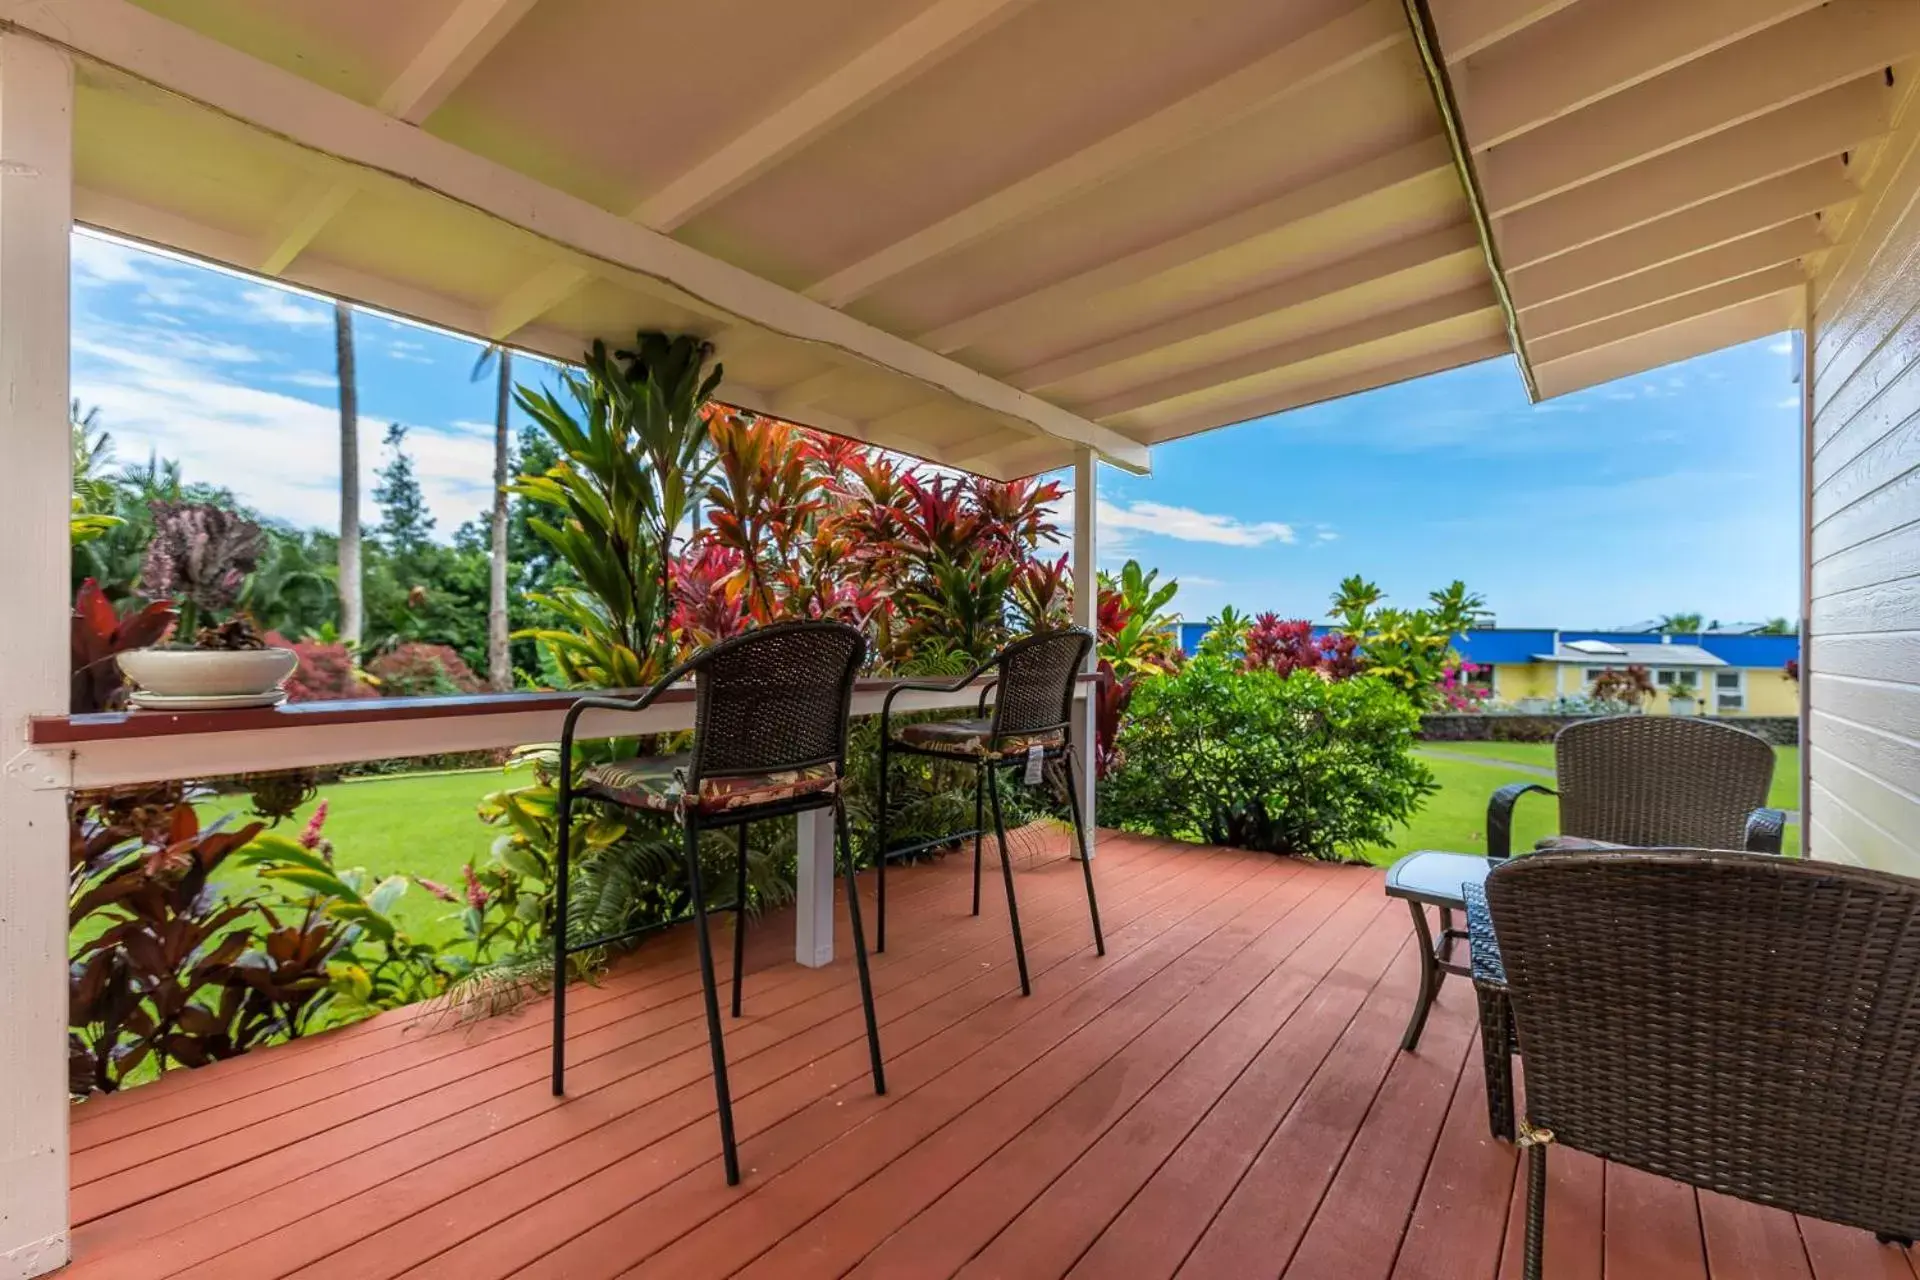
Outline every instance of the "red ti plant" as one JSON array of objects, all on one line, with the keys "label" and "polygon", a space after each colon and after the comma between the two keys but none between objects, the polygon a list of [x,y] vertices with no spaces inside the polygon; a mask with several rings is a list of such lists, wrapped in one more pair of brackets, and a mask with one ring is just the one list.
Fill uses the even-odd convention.
[{"label": "red ti plant", "polygon": [[114,1090],[148,1059],[192,1066],[244,1052],[255,1026],[242,1021],[245,985],[234,983],[237,965],[251,938],[242,922],[254,908],[248,901],[223,901],[208,883],[218,865],[262,830],[259,822],[235,831],[200,827],[192,803],[174,789],[161,789],[78,802],[70,831],[70,922],[74,927],[92,919],[106,927],[73,950],[70,982],[70,1089],[77,1094]]},{"label": "red ti plant", "polygon": [[157,600],[121,615],[106,597],[95,580],[88,577],[77,592],[70,624],[71,666],[70,711],[78,713],[118,709],[127,685],[114,657],[121,652],[157,644],[176,620],[177,612],[170,600]]},{"label": "red ti plant", "polygon": [[1248,630],[1244,647],[1244,667],[1248,670],[1269,670],[1284,677],[1298,670],[1312,671],[1329,680],[1348,679],[1358,671],[1355,638],[1344,633],[1328,633],[1315,637],[1311,622],[1304,620],[1282,620],[1273,611],[1259,614]]}]

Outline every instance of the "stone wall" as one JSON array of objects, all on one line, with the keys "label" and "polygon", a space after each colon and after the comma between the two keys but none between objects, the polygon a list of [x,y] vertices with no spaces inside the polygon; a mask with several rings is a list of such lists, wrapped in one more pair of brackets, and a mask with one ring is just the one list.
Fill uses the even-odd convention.
[{"label": "stone wall", "polygon": [[[1564,726],[1593,717],[1570,715],[1522,714],[1470,714],[1436,713],[1424,716],[1420,735],[1423,740],[1439,742],[1464,741],[1549,742]],[[1727,717],[1723,722],[1759,735],[1775,745],[1799,745],[1799,722],[1795,717]]]}]

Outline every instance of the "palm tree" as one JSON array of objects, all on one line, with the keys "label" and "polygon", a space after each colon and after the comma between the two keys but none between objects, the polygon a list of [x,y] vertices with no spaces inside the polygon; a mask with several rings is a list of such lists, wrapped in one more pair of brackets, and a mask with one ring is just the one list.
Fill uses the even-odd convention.
[{"label": "palm tree", "polygon": [[509,423],[512,383],[512,351],[500,344],[490,344],[479,354],[470,376],[476,382],[490,365],[498,364],[494,432],[493,496],[490,514],[490,561],[488,627],[488,677],[491,688],[504,692],[512,688],[508,603],[508,475],[510,452]]},{"label": "palm tree", "polygon": [[362,628],[360,497],[357,395],[351,308],[346,302],[335,301],[336,370],[339,389],[341,497],[338,549],[338,589],[341,639],[349,648],[359,645]]},{"label": "palm tree", "polygon": [[1662,615],[1657,628],[1659,632],[1670,634],[1699,634],[1704,628],[1704,614],[1694,613],[1675,613]]}]

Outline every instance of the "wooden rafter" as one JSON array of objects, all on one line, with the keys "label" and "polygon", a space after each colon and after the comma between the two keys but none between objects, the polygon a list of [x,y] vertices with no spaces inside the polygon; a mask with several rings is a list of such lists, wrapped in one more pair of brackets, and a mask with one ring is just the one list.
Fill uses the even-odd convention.
[{"label": "wooden rafter", "polygon": [[1178,315],[1009,374],[1007,380],[1030,390],[1037,390],[1184,342],[1188,342],[1321,300],[1464,255],[1479,255],[1478,236],[1471,225],[1462,223],[1407,240],[1380,245],[1353,256]]},{"label": "wooden rafter", "polygon": [[1340,168],[1257,205],[1233,213],[1169,239],[1108,260],[1095,267],[1004,300],[920,335],[918,340],[936,351],[954,353],[1022,317],[1081,304],[1099,296],[1175,270],[1311,220],[1330,217],[1362,200],[1395,192],[1414,182],[1430,181],[1452,168],[1445,141],[1436,136]]},{"label": "wooden rafter", "polygon": [[1369,4],[1352,11],[1190,95],[1049,164],[1043,168],[845,266],[805,289],[806,295],[836,307],[845,306],[905,272],[1041,212],[1190,141],[1227,126],[1280,99],[1306,91],[1406,38],[1405,26],[1385,6]]}]

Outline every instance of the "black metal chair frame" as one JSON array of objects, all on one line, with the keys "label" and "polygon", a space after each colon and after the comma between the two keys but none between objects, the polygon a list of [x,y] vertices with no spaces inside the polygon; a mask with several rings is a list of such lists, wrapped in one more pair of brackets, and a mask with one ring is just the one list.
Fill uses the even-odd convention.
[{"label": "black metal chair frame", "polygon": [[[1085,629],[1069,628],[1040,632],[1013,642],[965,675],[951,681],[907,681],[888,691],[882,705],[876,826],[876,953],[884,952],[887,920],[886,864],[971,837],[974,844],[972,914],[979,915],[983,855],[984,809],[990,796],[996,842],[1000,857],[1022,994],[1032,994],[1008,847],[1003,809],[995,779],[999,769],[1026,768],[1027,756],[1001,760],[993,748],[1006,735],[1028,736],[1060,732],[1062,746],[1043,750],[1042,759],[1067,759],[1066,788],[1083,872],[1097,954],[1106,954],[1078,786],[1079,759],[1071,744],[1071,719],[1074,688],[1095,640]],[[1009,660],[1037,646],[1059,644],[1069,638],[1078,639],[1078,650],[1063,688],[1058,722],[1007,728],[1003,723],[1004,702],[996,698],[989,731],[989,750],[984,757],[895,740],[892,728],[893,699],[909,691],[952,693],[965,689],[991,672],[1001,673],[981,687],[977,713],[985,716],[988,696],[1002,685]],[[976,766],[974,827],[891,849],[888,845],[889,776],[892,757],[901,753]]]},{"label": "black metal chair frame", "polygon": [[579,718],[588,711],[642,712],[665,692],[691,675],[696,681],[696,731],[685,788],[697,798],[702,778],[758,774],[766,769],[702,770],[703,744],[714,681],[705,673],[714,661],[737,650],[806,630],[846,632],[855,642],[839,693],[841,729],[836,753],[815,759],[782,762],[778,769],[798,769],[831,764],[844,781],[847,728],[853,687],[865,650],[865,640],[855,629],[836,622],[806,621],[766,626],[708,647],[672,669],[639,698],[627,699],[596,695],[579,698],[567,712],[561,738],[557,813],[558,837],[553,924],[553,987],[552,1093],[564,1096],[567,958],[692,920],[695,927],[727,1184],[740,1183],[729,1082],[699,851],[701,832],[733,826],[738,830],[735,901],[713,909],[735,913],[731,1013],[741,1015],[746,905],[748,824],[830,807],[834,811],[836,852],[842,863],[875,1091],[884,1096],[886,1086],[845,803],[839,788],[769,803],[703,814],[695,804],[675,816],[684,829],[690,915],[589,939],[569,939],[568,928],[571,817],[575,796],[573,750]]}]

